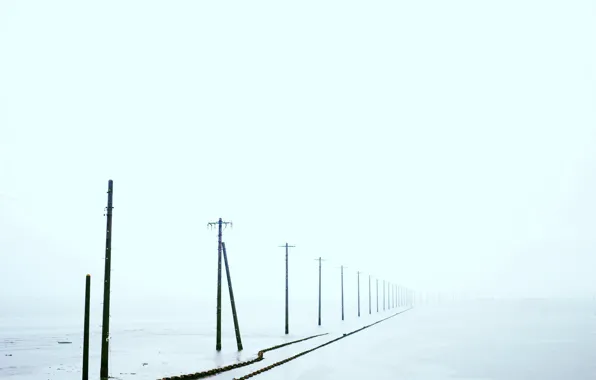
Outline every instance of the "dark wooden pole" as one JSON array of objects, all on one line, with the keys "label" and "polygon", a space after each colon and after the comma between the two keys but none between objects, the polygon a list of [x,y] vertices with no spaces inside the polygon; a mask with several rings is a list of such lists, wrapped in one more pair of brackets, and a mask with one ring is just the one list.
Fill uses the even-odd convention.
[{"label": "dark wooden pole", "polygon": [[82,376],[82,380],[88,380],[89,376],[89,336],[90,314],[90,294],[91,278],[88,273],[86,276],[85,298],[84,321],[83,351],[83,361]]},{"label": "dark wooden pole", "polygon": [[286,244],[286,258],[285,262],[286,266],[285,289],[285,334],[289,334],[289,280],[289,272],[288,253],[289,247],[287,242]]},{"label": "dark wooden pole", "polygon": [[108,202],[106,210],[107,219],[106,234],[105,262],[104,283],[103,306],[102,339],[100,367],[100,380],[107,380],[109,375],[108,374],[109,365],[108,361],[109,357],[109,329],[110,307],[110,285],[111,263],[111,249],[112,227],[113,192],[113,181],[109,179],[108,186]]},{"label": "dark wooden pole", "polygon": [[239,326],[234,298],[230,272],[229,267],[226,250],[225,243],[222,242],[222,245],[224,261],[225,266],[230,298],[233,318],[236,338],[238,351],[240,351],[243,349],[242,344]]},{"label": "dark wooden pole", "polygon": [[221,304],[221,294],[222,260],[222,220],[223,219],[219,218],[218,225],[218,262],[217,285],[217,301],[216,340],[216,350],[219,351],[221,350],[221,331],[222,325],[221,318],[222,314],[221,313],[222,309]]},{"label": "dark wooden pole", "polygon": [[286,272],[285,281],[285,334],[289,334],[289,277],[289,248],[294,246],[290,246],[287,242],[285,245],[279,247],[285,247],[285,268]]},{"label": "dark wooden pole", "polygon": [[221,217],[217,222],[211,222],[207,225],[213,228],[216,224],[218,228],[218,262],[217,285],[217,299],[216,322],[216,350],[219,351],[221,350],[221,330],[222,326],[221,317],[221,290],[222,268],[222,230],[224,225],[232,225],[231,222],[223,222]]}]

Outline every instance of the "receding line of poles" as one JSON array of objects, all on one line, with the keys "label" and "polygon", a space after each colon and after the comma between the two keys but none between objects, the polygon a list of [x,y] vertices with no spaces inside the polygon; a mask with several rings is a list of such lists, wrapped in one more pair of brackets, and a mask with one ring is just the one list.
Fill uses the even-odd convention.
[{"label": "receding line of poles", "polygon": [[[102,327],[100,363],[100,380],[109,380],[110,305],[111,266],[112,260],[111,251],[114,183],[109,179],[107,192],[106,223],[105,265],[104,271]],[[238,351],[242,350],[242,344],[233,290],[226,246],[222,238],[222,230],[228,226],[232,226],[232,222],[225,222],[220,217],[217,222],[208,223],[208,227],[218,227],[218,258],[217,291],[216,350],[221,351],[222,307],[221,302],[222,256],[224,262],[230,298]],[[406,306],[412,307],[416,295],[413,290],[383,280],[382,286],[383,310]],[[83,380],[88,380],[89,360],[90,291],[91,283],[91,277],[87,274],[86,278],[83,344],[83,357],[82,376]],[[286,260],[285,303],[285,334],[289,334],[289,248],[296,247],[287,243],[281,247],[285,248]],[[323,257],[315,259],[319,262],[318,313],[318,325],[321,326],[322,320],[322,265]],[[341,265],[341,304],[342,320],[345,320],[344,287],[344,275],[343,270],[348,267]],[[360,277],[361,271],[357,271],[357,284],[358,316],[361,317]],[[369,314],[372,314],[372,277],[369,273],[368,286]],[[376,295],[376,312],[380,312],[379,293],[379,279],[375,277]],[[419,301],[424,302],[423,295],[419,294]],[[426,292],[426,304],[429,300],[429,294]]]}]

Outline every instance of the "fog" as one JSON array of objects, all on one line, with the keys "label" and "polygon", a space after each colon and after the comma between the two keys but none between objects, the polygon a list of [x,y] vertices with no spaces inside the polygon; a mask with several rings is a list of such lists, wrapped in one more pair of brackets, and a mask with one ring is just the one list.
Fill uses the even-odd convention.
[{"label": "fog", "polygon": [[323,297],[339,298],[339,265],[346,265],[345,282],[348,306],[355,306],[356,271],[360,271],[363,297],[367,294],[368,276],[406,286],[423,296],[440,292],[449,297],[592,297],[596,291],[594,283],[596,210],[594,76],[596,59],[594,1],[310,1],[292,2],[254,1],[103,2],[2,0],[0,8],[0,282],[3,313],[82,307],[85,274],[92,274],[94,308],[101,302],[105,240],[105,209],[108,179],[114,179],[112,300],[117,304],[216,302],[217,231],[206,226],[220,217],[234,225],[224,231],[236,299],[284,300],[284,243],[295,245],[290,251],[290,286],[292,298],[317,301],[318,257],[323,257]]}]

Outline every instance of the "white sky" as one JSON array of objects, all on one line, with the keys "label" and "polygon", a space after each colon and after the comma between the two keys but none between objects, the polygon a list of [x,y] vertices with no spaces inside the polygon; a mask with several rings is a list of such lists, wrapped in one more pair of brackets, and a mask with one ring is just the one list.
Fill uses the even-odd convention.
[{"label": "white sky", "polygon": [[85,273],[92,273],[96,297],[101,297],[105,227],[104,211],[108,178],[114,179],[113,291],[120,295],[215,298],[216,233],[205,226],[220,217],[235,223],[225,234],[237,297],[281,297],[283,293],[283,249],[276,247],[288,241],[298,246],[291,252],[292,288],[297,296],[316,297],[317,256],[325,256],[325,281],[339,281],[338,265],[345,264],[353,286],[356,269],[423,291],[439,291],[486,295],[558,296],[594,294],[596,259],[596,114],[595,110],[596,8],[595,1],[175,1],[0,1],[0,296],[13,302],[34,297],[81,299]]}]

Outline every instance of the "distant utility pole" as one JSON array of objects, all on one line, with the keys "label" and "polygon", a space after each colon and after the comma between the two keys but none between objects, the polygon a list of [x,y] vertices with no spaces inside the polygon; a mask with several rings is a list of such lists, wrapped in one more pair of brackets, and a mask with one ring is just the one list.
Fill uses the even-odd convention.
[{"label": "distant utility pole", "polygon": [[108,372],[109,346],[109,329],[110,307],[110,285],[111,263],[111,248],[112,226],[113,192],[113,181],[109,179],[108,186],[108,196],[106,212],[107,218],[106,234],[105,257],[104,287],[103,302],[102,342],[100,364],[100,380],[107,380],[109,376]]},{"label": "distant utility pole", "polygon": [[387,290],[388,292],[387,297],[388,309],[392,309],[391,298],[392,290],[391,292],[392,286],[391,282],[390,284],[389,282],[387,285]]},{"label": "distant utility pole", "polygon": [[322,262],[323,260],[320,256],[317,260],[319,261],[319,281],[318,304],[318,325],[321,326],[321,274]]},{"label": "distant utility pole", "polygon": [[372,310],[371,295],[371,275],[369,275],[369,315],[372,314]]},{"label": "distant utility pole", "polygon": [[342,322],[344,319],[344,296],[343,277],[343,271],[344,267],[342,264],[341,269],[341,310]]},{"label": "distant utility pole", "polygon": [[217,225],[218,227],[218,263],[217,286],[217,310],[216,343],[216,350],[219,351],[221,350],[221,288],[222,266],[222,232],[223,226],[232,225],[232,222],[224,222],[220,217],[218,222],[212,222],[208,223],[208,226],[213,227]]},{"label": "distant utility pole", "polygon": [[360,317],[360,280],[359,282],[360,276],[361,271],[358,271],[357,274],[358,299],[358,317]]},{"label": "distant utility pole", "polygon": [[386,310],[386,306],[385,301],[386,301],[385,296],[385,280],[383,280],[383,310]]},{"label": "distant utility pole", "polygon": [[285,265],[286,269],[285,286],[285,334],[289,334],[289,295],[288,290],[289,286],[288,279],[288,252],[290,247],[294,247],[296,246],[291,246],[287,243],[286,242],[285,246],[279,246],[281,247],[285,247]]},{"label": "distant utility pole", "polygon": [[376,279],[376,304],[377,314],[379,311],[379,293],[378,289],[379,281],[380,280]]},{"label": "distant utility pole", "polygon": [[392,310],[393,308],[393,284],[389,284],[389,305],[390,303]]}]

